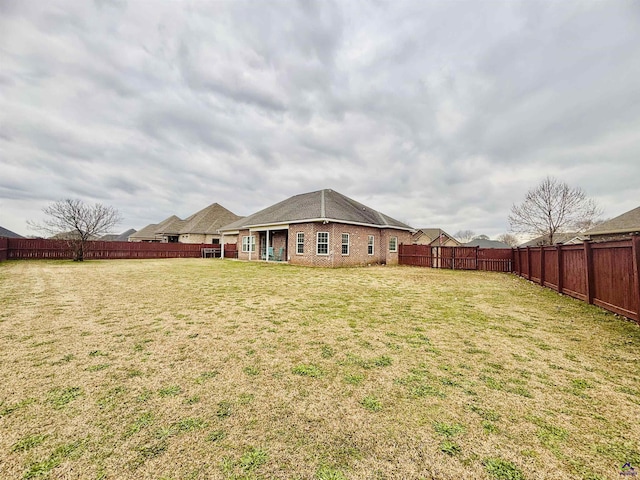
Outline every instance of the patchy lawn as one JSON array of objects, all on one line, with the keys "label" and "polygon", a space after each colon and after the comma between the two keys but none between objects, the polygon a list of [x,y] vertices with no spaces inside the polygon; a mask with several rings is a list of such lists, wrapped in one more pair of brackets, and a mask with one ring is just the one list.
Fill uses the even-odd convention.
[{"label": "patchy lawn", "polygon": [[632,323],[510,275],[395,267],[326,270],[220,260],[167,260],[67,262],[6,262],[0,265],[0,471],[2,478],[185,479],[228,478],[375,479],[393,478],[576,479],[618,478],[624,461],[640,469],[640,328]]}]

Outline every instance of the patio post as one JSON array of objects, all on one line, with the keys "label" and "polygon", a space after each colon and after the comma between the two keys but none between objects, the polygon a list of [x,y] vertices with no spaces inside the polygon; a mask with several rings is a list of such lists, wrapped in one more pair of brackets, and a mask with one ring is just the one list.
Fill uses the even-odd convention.
[{"label": "patio post", "polygon": [[270,241],[269,236],[270,231],[267,227],[266,233],[265,250],[265,258],[268,263],[269,260],[269,245]]}]

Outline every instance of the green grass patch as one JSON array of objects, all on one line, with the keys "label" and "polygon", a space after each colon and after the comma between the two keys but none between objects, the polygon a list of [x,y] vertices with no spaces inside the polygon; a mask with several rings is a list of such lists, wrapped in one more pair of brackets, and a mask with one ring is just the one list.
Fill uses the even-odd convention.
[{"label": "green grass patch", "polygon": [[465,427],[460,424],[454,423],[436,422],[433,426],[435,432],[440,435],[448,438],[453,437],[465,432]]},{"label": "green grass patch", "polygon": [[11,414],[28,406],[36,402],[36,399],[32,398],[27,398],[13,404],[8,405],[0,404],[0,417],[6,416]]},{"label": "green grass patch", "polygon": [[11,451],[14,452],[22,452],[27,451],[44,443],[48,436],[49,435],[42,434],[40,435],[30,435],[21,439],[12,446]]},{"label": "green grass patch", "polygon": [[67,387],[65,388],[55,388],[49,391],[47,401],[53,408],[57,409],[61,409],[71,402],[83,395],[83,390],[79,387]]},{"label": "green grass patch", "polygon": [[377,398],[373,396],[367,396],[362,399],[360,403],[365,409],[373,412],[377,412],[381,411],[383,407],[381,401]]},{"label": "green grass patch", "polygon": [[489,475],[499,480],[524,480],[525,478],[521,470],[513,463],[499,458],[486,458],[483,462],[485,469]]},{"label": "green grass patch", "polygon": [[80,441],[70,443],[61,445],[55,448],[51,454],[46,459],[29,464],[27,470],[23,476],[24,480],[46,476],[54,469],[60,465],[63,461],[75,458],[82,453],[84,442]]},{"label": "green grass patch", "polygon": [[323,372],[318,366],[311,364],[302,364],[295,366],[292,370],[292,372],[297,375],[303,376],[314,377],[314,378],[322,376]]},{"label": "green grass patch", "polygon": [[176,385],[174,385],[170,386],[164,387],[158,390],[158,392],[159,396],[164,398],[165,397],[176,396],[180,394],[182,390],[180,386]]}]

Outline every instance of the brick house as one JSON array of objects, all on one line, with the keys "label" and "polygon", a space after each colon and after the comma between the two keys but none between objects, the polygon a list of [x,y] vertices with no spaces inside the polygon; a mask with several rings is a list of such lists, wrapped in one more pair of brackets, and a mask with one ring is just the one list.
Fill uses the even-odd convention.
[{"label": "brick house", "polygon": [[[213,203],[183,220],[173,215],[159,223],[148,225],[139,231],[134,233],[128,237],[129,241],[136,242],[188,243],[197,243],[216,244],[220,242],[219,228],[242,218],[217,203]],[[226,241],[235,241],[228,237]]]},{"label": "brick house", "polygon": [[237,238],[239,259],[254,261],[284,261],[298,265],[331,267],[352,266],[372,264],[397,264],[399,244],[411,244],[413,228],[332,190],[326,189],[294,196],[226,226],[219,230],[224,245],[228,236]]}]

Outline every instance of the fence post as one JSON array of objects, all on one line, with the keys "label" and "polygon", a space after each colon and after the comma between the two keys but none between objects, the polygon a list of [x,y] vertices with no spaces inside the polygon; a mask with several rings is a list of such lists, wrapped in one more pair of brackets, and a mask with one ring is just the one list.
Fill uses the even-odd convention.
[{"label": "fence post", "polygon": [[545,253],[544,246],[540,246],[540,285],[544,287],[545,273]]},{"label": "fence post", "polygon": [[632,261],[634,281],[634,286],[637,302],[637,309],[636,316],[635,320],[640,324],[640,234],[637,233],[631,237],[632,241]]},{"label": "fence post", "polygon": [[516,268],[515,261],[515,252],[513,248],[511,250],[511,262],[509,268],[509,272],[514,272]]},{"label": "fence post", "polygon": [[587,302],[592,305],[593,301],[593,262],[591,245],[589,240],[585,240],[583,243],[584,249],[584,253],[586,278],[587,298]]},{"label": "fence post", "polygon": [[560,244],[556,246],[557,252],[557,267],[558,273],[557,288],[557,292],[562,293],[563,287],[563,271],[564,265],[563,260],[562,245]]},{"label": "fence post", "polygon": [[478,257],[479,247],[478,245],[475,249],[475,269],[477,270],[479,269],[478,264]]},{"label": "fence post", "polygon": [[531,247],[527,246],[527,279],[530,280],[531,280]]},{"label": "fence post", "polygon": [[8,238],[6,238],[0,237],[0,262],[8,259]]}]

